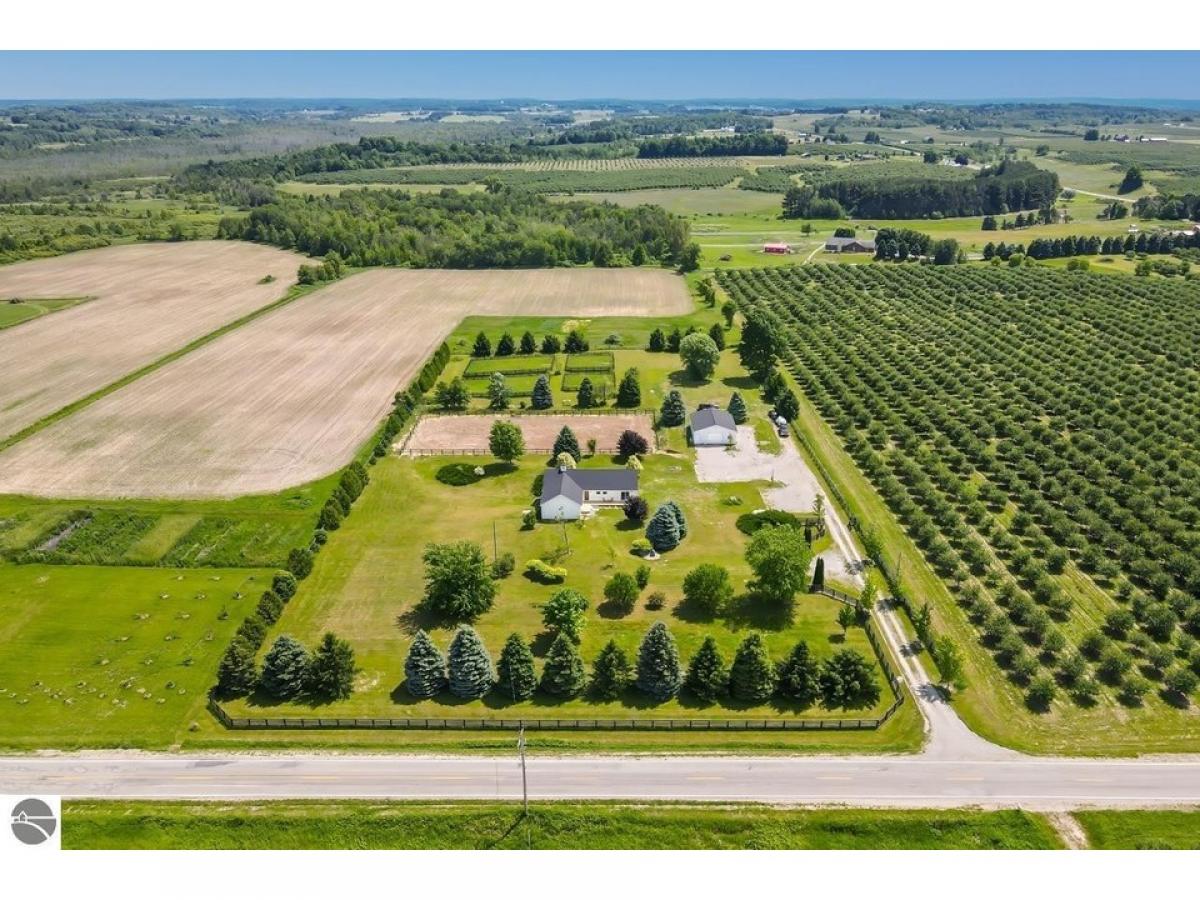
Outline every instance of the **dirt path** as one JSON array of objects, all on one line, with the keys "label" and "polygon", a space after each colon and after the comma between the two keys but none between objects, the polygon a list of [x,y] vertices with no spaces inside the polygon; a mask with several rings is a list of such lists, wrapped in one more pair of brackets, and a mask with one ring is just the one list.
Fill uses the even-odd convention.
[{"label": "dirt path", "polygon": [[1063,811],[1046,813],[1046,818],[1062,840],[1066,848],[1072,850],[1085,850],[1091,848],[1087,836],[1081,824],[1070,812]]}]

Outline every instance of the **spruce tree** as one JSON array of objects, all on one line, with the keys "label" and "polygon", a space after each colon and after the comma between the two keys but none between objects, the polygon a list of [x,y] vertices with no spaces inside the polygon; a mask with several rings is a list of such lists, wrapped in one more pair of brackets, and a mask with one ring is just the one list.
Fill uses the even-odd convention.
[{"label": "spruce tree", "polygon": [[688,531],[687,523],[682,510],[674,500],[669,500],[663,505],[668,508],[674,517],[678,526],[679,534],[681,540],[687,537]]},{"label": "spruce tree", "polygon": [[705,701],[711,702],[725,693],[728,687],[728,673],[715,641],[710,635],[704,641],[699,649],[690,661],[685,682],[692,694]]},{"label": "spruce tree", "polygon": [[515,701],[528,700],[533,694],[537,685],[533,656],[528,644],[520,635],[514,633],[509,636],[502,651],[497,667],[498,682],[497,687],[498,693],[505,698]]},{"label": "spruce tree", "polygon": [[450,646],[448,656],[449,684],[450,692],[461,699],[476,699],[488,693],[494,682],[491,659],[481,639],[474,629],[466,625],[460,625]]},{"label": "spruce tree", "polygon": [[585,673],[583,661],[573,641],[561,632],[555,639],[547,653],[542,675],[539,685],[542,691],[554,697],[569,698],[578,695],[585,685]]},{"label": "spruce tree", "polygon": [[647,632],[639,648],[636,672],[636,684],[639,689],[658,702],[668,700],[676,695],[683,681],[683,676],[675,640],[663,622],[656,622]]},{"label": "spruce tree", "polygon": [[625,373],[618,388],[617,397],[617,405],[624,408],[636,408],[641,406],[641,392],[638,371],[634,368],[630,368]]},{"label": "spruce tree", "polygon": [[731,693],[735,699],[755,704],[762,703],[769,699],[775,688],[775,671],[761,636],[753,632],[743,640],[738,649],[731,667],[730,676]]},{"label": "spruce tree", "polygon": [[473,345],[472,355],[477,358],[483,358],[490,357],[492,352],[490,341],[482,330],[478,334]]},{"label": "spruce tree", "polygon": [[595,405],[595,393],[593,384],[590,378],[584,377],[581,382],[577,393],[576,404],[577,408],[582,409],[589,409]]},{"label": "spruce tree", "polygon": [[735,391],[731,397],[727,409],[728,412],[736,424],[742,424],[746,422],[748,418],[748,411],[745,402],[738,392]]},{"label": "spruce tree", "polygon": [[541,353],[549,355],[558,353],[561,349],[561,341],[557,335],[548,334],[543,337],[541,345]]},{"label": "spruce tree", "polygon": [[686,417],[686,408],[679,390],[671,390],[662,405],[659,418],[662,425],[669,427],[682,425]]},{"label": "spruce tree", "polygon": [[504,332],[499,341],[496,350],[496,356],[500,357],[505,356],[510,356],[514,354],[516,349],[515,341],[510,334]]},{"label": "spruce tree", "polygon": [[548,409],[553,406],[553,396],[548,377],[544,374],[538,376],[532,391],[531,398],[531,405],[535,410]]},{"label": "spruce tree", "polygon": [[438,694],[446,686],[445,662],[440,651],[424,631],[419,629],[414,639],[405,662],[406,688],[411,695],[419,699],[429,698]]},{"label": "spruce tree", "polygon": [[659,507],[647,525],[646,536],[657,553],[671,550],[678,546],[680,539],[678,520],[670,509],[665,505]]},{"label": "spruce tree", "polygon": [[309,656],[303,645],[288,635],[281,635],[273,644],[264,659],[261,680],[261,686],[272,696],[279,699],[289,699],[297,696],[304,690],[309,666]]},{"label": "spruce tree", "polygon": [[810,655],[807,644],[801,639],[795,646],[788,657],[779,668],[777,689],[781,696],[805,708],[815,704],[820,696],[819,665]]},{"label": "spruce tree", "polygon": [[661,328],[655,328],[650,334],[648,342],[648,350],[652,352],[663,352],[666,348],[666,338]]},{"label": "spruce tree", "polygon": [[352,694],[355,668],[354,652],[347,641],[338,638],[332,633],[326,633],[321,643],[314,654],[308,669],[307,690],[316,696],[327,699],[346,699]]},{"label": "spruce tree", "polygon": [[724,331],[719,324],[714,323],[710,329],[708,335],[716,346],[718,350],[724,350],[726,345]]},{"label": "spruce tree", "polygon": [[249,693],[254,689],[257,679],[254,648],[241,638],[235,638],[228,647],[219,664],[217,678],[217,692],[223,696],[234,696]]},{"label": "spruce tree", "polygon": [[537,349],[537,344],[532,332],[526,331],[522,336],[520,343],[520,347],[519,352],[523,355],[527,355],[535,353]]},{"label": "spruce tree", "polygon": [[581,458],[582,454],[578,440],[569,426],[564,426],[560,431],[555,441],[552,452],[552,456],[556,458],[563,452],[569,453],[577,463]]},{"label": "spruce tree", "polygon": [[626,653],[611,639],[597,657],[593,666],[591,689],[597,698],[607,700],[615,699],[629,686],[632,676],[630,663]]}]

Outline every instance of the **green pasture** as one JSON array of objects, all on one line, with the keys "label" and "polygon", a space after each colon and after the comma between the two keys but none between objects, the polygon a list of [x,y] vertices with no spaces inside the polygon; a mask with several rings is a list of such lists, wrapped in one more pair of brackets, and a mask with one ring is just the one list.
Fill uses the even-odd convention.
[{"label": "green pasture", "polygon": [[1083,828],[1091,848],[1109,850],[1200,850],[1200,809],[1178,810],[1088,810],[1075,813],[1075,817]]},{"label": "green pasture", "polygon": [[14,302],[6,298],[0,298],[0,330],[55,312],[67,309],[85,302],[91,298],[81,297],[70,297],[66,298],[24,299]]}]

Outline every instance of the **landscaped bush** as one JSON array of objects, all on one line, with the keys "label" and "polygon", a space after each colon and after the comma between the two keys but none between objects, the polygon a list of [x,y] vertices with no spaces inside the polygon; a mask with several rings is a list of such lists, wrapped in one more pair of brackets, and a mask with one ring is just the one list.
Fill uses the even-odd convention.
[{"label": "landscaped bush", "polygon": [[491,568],[492,578],[499,580],[509,577],[515,569],[515,557],[511,552],[507,552],[500,555],[492,564]]},{"label": "landscaped bush", "polygon": [[562,583],[568,575],[566,568],[553,566],[539,559],[526,561],[525,568],[526,575],[535,581],[545,584],[555,584]]},{"label": "landscaped bush", "polygon": [[765,526],[779,526],[802,527],[807,520],[801,518],[795,514],[780,510],[769,509],[763,511],[747,513],[739,516],[736,521],[736,526],[738,530],[747,535],[753,535],[761,528]]},{"label": "landscaped bush", "polygon": [[604,588],[604,595],[608,603],[612,605],[614,609],[626,615],[633,612],[640,592],[640,588],[636,579],[627,573],[618,572],[609,579]]},{"label": "landscaped bush", "polygon": [[439,468],[435,474],[435,478],[440,482],[449,486],[467,486],[479,482],[484,476],[477,474],[474,466],[466,463],[450,463]]}]

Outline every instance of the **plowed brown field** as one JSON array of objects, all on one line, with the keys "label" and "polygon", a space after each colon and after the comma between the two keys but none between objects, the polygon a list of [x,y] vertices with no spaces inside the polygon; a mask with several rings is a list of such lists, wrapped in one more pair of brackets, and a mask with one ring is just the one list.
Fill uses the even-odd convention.
[{"label": "plowed brown field", "polygon": [[62,497],[217,497],[276,491],[323,476],[347,461],[384,416],[395,390],[407,383],[437,344],[467,315],[601,316],[681,314],[693,308],[682,279],[663,270],[572,270],[468,271],[381,269],[355,275],[315,292],[227,334],[0,453],[0,491]]},{"label": "plowed brown field", "polygon": [[[243,242],[194,242],[123,245],[0,267],[0,299],[77,296],[95,296],[94,301],[0,331],[0,440],[150,362],[282,296],[305,256]],[[258,284],[268,273],[276,277],[274,283]]]}]

